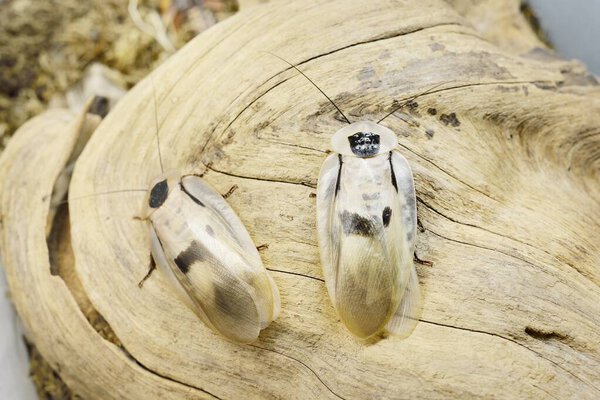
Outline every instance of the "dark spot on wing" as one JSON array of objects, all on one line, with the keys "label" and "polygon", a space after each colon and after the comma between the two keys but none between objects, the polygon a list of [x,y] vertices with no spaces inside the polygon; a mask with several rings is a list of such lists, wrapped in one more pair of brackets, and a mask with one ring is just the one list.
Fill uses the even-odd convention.
[{"label": "dark spot on wing", "polygon": [[434,130],[429,128],[425,131],[427,139],[432,139],[434,135]]},{"label": "dark spot on wing", "polygon": [[389,225],[392,213],[392,211],[390,207],[388,205],[383,211],[382,215],[382,219],[384,227],[386,227]]},{"label": "dark spot on wing", "polygon": [[214,299],[216,307],[220,310],[225,313],[229,313],[232,308],[231,299],[226,294],[226,290],[217,284],[215,284],[213,288],[214,288]]},{"label": "dark spot on wing", "polygon": [[206,255],[203,254],[205,249],[200,243],[194,240],[189,246],[186,250],[182,251],[175,259],[175,263],[180,270],[184,274],[188,273],[192,264],[198,261],[202,261]]},{"label": "dark spot on wing", "polygon": [[394,187],[396,190],[396,192],[398,192],[398,188],[395,174],[392,161],[392,153],[390,150],[388,160],[389,160],[391,176],[391,182]]},{"label": "dark spot on wing", "polygon": [[206,232],[211,236],[214,236],[214,231],[210,225],[206,225],[205,230],[206,228]]},{"label": "dark spot on wing", "polygon": [[338,192],[340,188],[340,184],[342,167],[343,162],[342,161],[342,155],[340,154],[338,154],[338,158],[339,164],[338,172],[337,176],[335,189],[334,196],[337,195]]},{"label": "dark spot on wing", "polygon": [[182,191],[193,201],[197,204],[203,207],[205,207],[204,203],[194,196],[188,191],[187,190],[183,184],[182,180],[181,182],[180,180],[180,186]]},{"label": "dark spot on wing", "polygon": [[456,113],[452,113],[448,114],[441,114],[440,117],[440,121],[446,125],[450,125],[454,127],[458,127],[461,123],[460,122],[456,116]]},{"label": "dark spot on wing", "polygon": [[432,115],[436,115],[437,113],[437,112],[436,108],[428,108],[427,113],[428,111],[428,114]]},{"label": "dark spot on wing", "polygon": [[363,236],[374,236],[376,231],[372,218],[364,217],[356,213],[351,213],[345,210],[341,215],[342,225],[344,233],[348,236],[353,234]]},{"label": "dark spot on wing", "polygon": [[168,196],[169,189],[168,184],[166,179],[162,181],[154,185],[154,186],[151,190],[148,203],[150,208],[158,208],[164,203]]},{"label": "dark spot on wing", "polygon": [[351,150],[356,156],[361,157],[369,157],[378,154],[380,146],[380,136],[376,134],[369,132],[358,132],[353,135],[349,136],[348,139],[350,146]]}]

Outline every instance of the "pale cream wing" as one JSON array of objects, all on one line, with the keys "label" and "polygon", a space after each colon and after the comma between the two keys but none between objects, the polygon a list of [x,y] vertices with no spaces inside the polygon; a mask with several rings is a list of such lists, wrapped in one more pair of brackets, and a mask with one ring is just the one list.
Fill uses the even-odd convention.
[{"label": "pale cream wing", "polygon": [[[239,276],[240,266],[235,264],[243,263],[239,256],[218,240],[206,235],[199,235],[191,230],[188,221],[187,215],[182,214],[182,208],[163,206],[153,214],[152,221],[156,236],[172,273],[178,284],[185,292],[193,304],[192,310],[210,327],[233,341],[244,343],[252,342],[258,337],[261,326],[255,299],[256,295],[254,289],[244,281],[245,276]],[[173,202],[176,195],[171,195],[165,204]],[[191,225],[199,221],[194,219],[189,221]],[[185,204],[185,199],[179,198],[179,202]]]},{"label": "pale cream wing", "polygon": [[341,162],[339,154],[331,154],[324,162],[321,168],[317,184],[317,215],[318,235],[321,259],[326,284],[329,294],[332,299],[336,298],[335,288],[335,284],[337,273],[339,250],[339,231],[332,229],[332,220],[334,212],[334,202],[337,191]]},{"label": "pale cream wing", "polygon": [[402,212],[402,216],[401,221],[404,228],[406,242],[402,244],[403,248],[410,252],[411,257],[409,262],[407,257],[401,268],[411,271],[405,288],[402,293],[402,298],[399,306],[386,328],[390,333],[402,337],[408,337],[413,331],[421,316],[422,310],[422,297],[417,272],[411,255],[414,253],[417,215],[416,212],[416,200],[413,177],[409,164],[403,156],[394,150],[391,156],[391,164],[397,182],[400,205]]},{"label": "pale cream wing", "polygon": [[198,231],[198,235],[202,235],[207,232],[223,243],[228,243],[229,247],[245,260],[244,269],[248,268],[252,271],[245,270],[239,272],[246,275],[249,282],[256,292],[256,299],[261,322],[261,328],[265,327],[277,317],[280,311],[280,297],[277,285],[264,267],[255,245],[242,222],[221,195],[199,177],[193,175],[183,176],[181,183],[182,191],[193,201],[204,205],[203,207],[189,208],[189,219],[207,220],[204,215],[205,211],[213,223],[193,228]]},{"label": "pale cream wing", "polygon": [[208,184],[199,177],[195,175],[189,175],[181,177],[181,189],[198,204],[205,206],[212,210],[214,215],[215,219],[220,221],[222,226],[226,228],[226,232],[247,252],[249,258],[256,259],[260,264],[260,258],[257,249],[244,225],[237,215],[221,195]]},{"label": "pale cream wing", "polygon": [[393,172],[398,189],[398,194],[401,205],[402,221],[409,249],[414,253],[415,240],[417,224],[416,199],[413,174],[408,161],[398,151],[392,151],[390,159]]},{"label": "pale cream wing", "polygon": [[156,267],[170,284],[169,286],[176,294],[179,299],[189,308],[195,312],[202,321],[212,329],[216,330],[202,309],[188,293],[179,280],[178,276],[176,276],[175,271],[171,266],[159,240],[153,226],[150,223],[151,251]]},{"label": "pale cream wing", "polygon": [[400,304],[391,319],[386,326],[386,330],[392,334],[404,338],[408,337],[414,330],[421,316],[422,310],[422,299],[417,272],[414,263],[411,267],[410,276],[405,290],[404,290]]}]

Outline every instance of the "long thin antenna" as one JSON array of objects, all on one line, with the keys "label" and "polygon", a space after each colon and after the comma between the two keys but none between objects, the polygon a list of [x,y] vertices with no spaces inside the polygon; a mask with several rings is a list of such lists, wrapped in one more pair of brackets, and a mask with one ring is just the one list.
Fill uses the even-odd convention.
[{"label": "long thin antenna", "polygon": [[336,109],[338,111],[348,124],[351,124],[350,120],[346,116],[341,110],[331,99],[326,93],[322,90],[303,72],[296,66],[279,56],[273,53],[266,51],[262,51],[275,57],[279,59],[287,64],[293,68],[308,80],[315,88],[321,92]]},{"label": "long thin antenna", "polygon": [[123,189],[119,190],[114,190],[103,192],[86,195],[81,196],[71,199],[63,200],[57,203],[52,204],[56,206],[61,205],[68,203],[72,201],[88,198],[104,195],[114,194],[117,193],[140,192],[148,192],[148,189]]},{"label": "long thin antenna", "polygon": [[377,120],[377,124],[381,123],[382,121],[390,116],[405,106],[405,105],[419,97],[427,94],[430,93],[437,88],[443,85],[448,82],[443,82],[436,85],[424,92],[416,95],[410,98],[395,108],[378,121]]},{"label": "long thin antenna", "polygon": [[158,111],[156,95],[156,89],[153,77],[153,73],[151,73],[150,78],[152,86],[152,91],[155,111],[154,114],[156,133],[156,137],[158,152],[159,159],[161,171],[161,173],[164,173],[164,169],[161,151],[160,141],[159,134]]}]

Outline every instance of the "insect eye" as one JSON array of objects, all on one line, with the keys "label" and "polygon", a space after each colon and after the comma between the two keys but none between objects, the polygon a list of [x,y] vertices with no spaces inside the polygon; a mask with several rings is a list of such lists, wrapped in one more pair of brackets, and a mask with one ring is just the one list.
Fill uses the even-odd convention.
[{"label": "insect eye", "polygon": [[149,200],[149,207],[154,208],[158,208],[164,203],[168,196],[169,189],[168,184],[166,179],[162,181],[155,184],[150,193]]},{"label": "insect eye", "polygon": [[367,157],[372,156],[378,154],[380,145],[380,135],[369,132],[358,132],[353,135],[348,137],[349,144],[351,149],[354,154],[360,157]]}]

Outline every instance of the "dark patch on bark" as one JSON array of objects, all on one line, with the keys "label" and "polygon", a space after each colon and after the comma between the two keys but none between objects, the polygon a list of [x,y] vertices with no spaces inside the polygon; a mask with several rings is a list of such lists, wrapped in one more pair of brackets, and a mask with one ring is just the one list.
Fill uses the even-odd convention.
[{"label": "dark patch on bark", "polygon": [[109,108],[109,101],[107,97],[101,96],[94,96],[91,104],[89,109],[89,113],[97,115],[103,118],[108,114]]},{"label": "dark patch on bark", "polygon": [[445,50],[445,46],[441,44],[436,42],[437,43],[433,43],[429,44],[430,49],[434,52],[438,51],[442,51]]},{"label": "dark patch on bark", "polygon": [[525,333],[531,337],[539,340],[546,341],[554,339],[557,340],[568,340],[569,338],[568,336],[554,331],[548,331],[535,328],[528,326],[525,329]]},{"label": "dark patch on bark", "polygon": [[429,107],[427,111],[428,113],[428,114],[432,115],[436,115],[437,113],[437,109],[432,107],[430,107],[430,109]]},{"label": "dark patch on bark", "polygon": [[557,86],[554,84],[552,84],[544,82],[533,82],[533,85],[542,90],[548,90],[555,91],[557,90]]},{"label": "dark patch on bark", "polygon": [[434,130],[429,128],[425,131],[427,139],[432,139],[434,135]]},{"label": "dark patch on bark", "polygon": [[446,125],[450,125],[454,127],[457,127],[461,124],[457,117],[455,112],[448,114],[441,114],[440,117],[440,121]]},{"label": "dark patch on bark", "polygon": [[411,100],[407,102],[405,106],[408,108],[409,112],[411,112],[412,113],[416,111],[418,107],[418,103],[416,102],[417,101]]},{"label": "dark patch on bark", "polygon": [[515,86],[508,86],[501,85],[497,86],[496,90],[505,93],[511,92],[515,92],[519,91],[519,87]]}]

